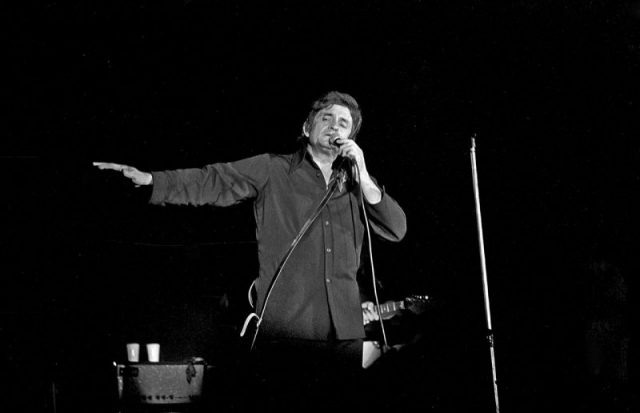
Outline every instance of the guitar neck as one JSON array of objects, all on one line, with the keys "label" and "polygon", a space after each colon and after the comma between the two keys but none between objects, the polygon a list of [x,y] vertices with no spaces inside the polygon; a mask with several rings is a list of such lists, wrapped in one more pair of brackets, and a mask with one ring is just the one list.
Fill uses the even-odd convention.
[{"label": "guitar neck", "polygon": [[393,314],[406,308],[405,303],[404,301],[390,301],[380,305],[379,308],[380,315],[384,317],[388,315]]}]

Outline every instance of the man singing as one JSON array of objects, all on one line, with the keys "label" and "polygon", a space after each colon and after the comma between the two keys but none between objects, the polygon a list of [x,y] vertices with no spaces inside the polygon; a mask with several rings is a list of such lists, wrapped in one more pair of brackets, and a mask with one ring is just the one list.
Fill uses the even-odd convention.
[{"label": "man singing", "polygon": [[370,175],[362,149],[356,141],[362,122],[361,110],[355,99],[348,94],[332,91],[315,100],[303,125],[299,151],[285,155],[263,154],[228,163],[214,163],[199,169],[185,169],[147,173],[125,165],[109,163],[93,163],[99,168],[120,171],[136,185],[153,185],[150,204],[160,205],[169,204],[228,206],[249,200],[253,201],[259,264],[259,273],[255,283],[255,318],[249,322],[256,325],[255,353],[266,363],[263,372],[286,371],[303,368],[313,372],[315,379],[330,371],[334,377],[349,369],[357,370],[361,362],[364,333],[361,299],[356,278],[368,222],[371,232],[388,241],[400,241],[406,233],[406,217],[398,203],[381,188]]}]

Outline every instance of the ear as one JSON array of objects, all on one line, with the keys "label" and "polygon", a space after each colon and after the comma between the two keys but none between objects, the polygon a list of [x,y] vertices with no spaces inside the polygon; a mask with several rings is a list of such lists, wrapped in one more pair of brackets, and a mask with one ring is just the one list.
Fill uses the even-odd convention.
[{"label": "ear", "polygon": [[309,137],[309,132],[308,123],[306,120],[303,124],[302,129],[303,134],[305,137]]}]

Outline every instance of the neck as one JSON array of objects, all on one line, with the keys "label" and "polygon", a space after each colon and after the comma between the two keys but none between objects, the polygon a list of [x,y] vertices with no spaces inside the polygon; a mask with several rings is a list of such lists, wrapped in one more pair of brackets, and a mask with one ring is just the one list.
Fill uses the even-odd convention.
[{"label": "neck", "polygon": [[326,185],[328,185],[330,181],[332,174],[332,169],[333,163],[337,156],[337,153],[328,153],[320,151],[315,150],[312,146],[308,145],[307,149],[313,160],[320,169],[323,175]]},{"label": "neck", "polygon": [[327,152],[323,151],[319,151],[310,145],[308,145],[307,150],[312,157],[312,158],[321,169],[328,168],[330,169],[333,163],[337,157],[337,152],[335,151]]}]

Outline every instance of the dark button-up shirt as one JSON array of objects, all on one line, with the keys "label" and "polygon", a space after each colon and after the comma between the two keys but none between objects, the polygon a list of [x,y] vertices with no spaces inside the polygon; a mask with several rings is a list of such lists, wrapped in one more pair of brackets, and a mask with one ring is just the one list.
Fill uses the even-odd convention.
[{"label": "dark button-up shirt", "polygon": [[[268,300],[260,333],[275,338],[292,338],[318,340],[364,338],[364,333],[359,291],[356,279],[364,236],[363,216],[358,206],[359,195],[345,186],[335,193],[294,250],[276,282]],[[261,310],[270,284],[284,256],[303,225],[316,209],[327,190],[323,174],[306,150],[302,149],[297,153],[286,155],[263,154],[234,162],[212,164],[200,169],[184,169],[171,171],[153,172],[153,190],[150,202],[154,204],[179,204],[228,206],[247,200],[253,200],[259,263],[259,274],[256,281],[257,309]],[[383,191],[382,200],[374,205],[364,202],[372,232],[390,241],[400,241],[406,232],[406,218],[398,203]]]}]

